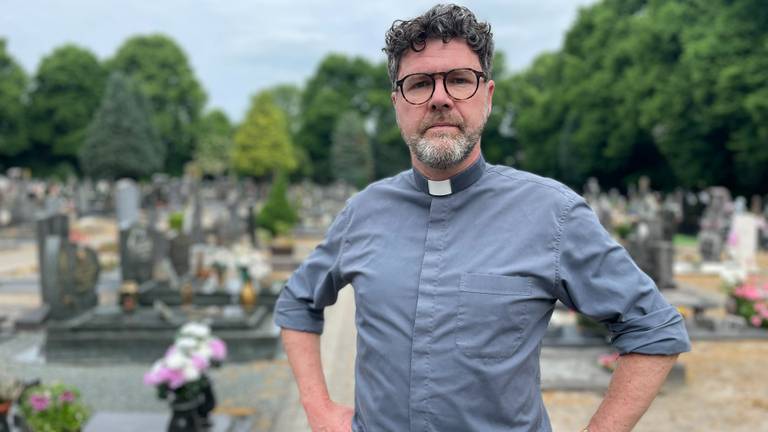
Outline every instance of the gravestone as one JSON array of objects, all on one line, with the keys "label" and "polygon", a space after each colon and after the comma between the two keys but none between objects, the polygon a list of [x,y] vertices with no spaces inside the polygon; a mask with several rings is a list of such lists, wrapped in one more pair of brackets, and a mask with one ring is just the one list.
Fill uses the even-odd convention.
[{"label": "gravestone", "polygon": [[674,279],[674,246],[673,239],[676,232],[677,217],[674,211],[667,207],[660,207],[650,201],[653,199],[651,194],[647,194],[633,231],[629,236],[628,240],[627,249],[635,262],[656,284],[661,289],[674,288],[676,285]]},{"label": "gravestone", "polygon": [[44,269],[41,274],[43,297],[48,299],[46,302],[50,308],[50,318],[58,320],[72,318],[96,306],[98,302],[96,287],[100,271],[100,267],[96,253],[93,249],[79,245],[71,244],[67,240],[57,236],[48,236],[45,241],[44,252]]},{"label": "gravestone", "polygon": [[126,230],[139,222],[140,198],[140,190],[134,181],[130,179],[122,179],[117,182],[115,193],[115,208],[119,230]]},{"label": "gravestone", "polygon": [[720,261],[730,223],[730,218],[732,211],[732,204],[730,192],[726,188],[720,187],[710,187],[702,197],[707,205],[700,223],[701,229],[698,236],[700,254],[703,261]]},{"label": "gravestone", "polygon": [[[41,217],[36,221],[36,240],[38,256],[38,271],[41,276],[47,272],[46,263],[44,254],[46,241],[51,237],[55,237],[59,239],[63,242],[67,241],[69,237],[69,221],[67,216],[63,214],[53,214],[53,215]],[[42,296],[43,303],[50,304],[54,299],[48,297],[47,291],[43,289]]]},{"label": "gravestone", "polygon": [[747,212],[743,212],[733,216],[728,242],[730,252],[739,269],[746,274],[754,272],[758,270],[757,261],[759,218],[755,215]]},{"label": "gravestone", "polygon": [[124,281],[132,280],[140,284],[152,278],[154,250],[153,236],[151,231],[139,225],[135,225],[127,229],[120,231],[120,260],[122,279]]},{"label": "gravestone", "polygon": [[170,240],[169,254],[172,265],[176,273],[179,277],[183,277],[189,274],[191,266],[190,265],[190,249],[192,244],[191,237],[183,233],[179,233],[174,238]]}]

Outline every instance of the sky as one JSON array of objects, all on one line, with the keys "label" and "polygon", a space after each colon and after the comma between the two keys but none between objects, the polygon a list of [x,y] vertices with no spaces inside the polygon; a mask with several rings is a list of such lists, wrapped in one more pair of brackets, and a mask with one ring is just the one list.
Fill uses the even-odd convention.
[{"label": "sky", "polygon": [[[253,93],[276,84],[289,83],[301,85],[312,75],[322,58],[331,52],[362,56],[372,61],[384,61],[382,50],[384,33],[394,20],[412,18],[430,8],[436,1],[408,0],[370,1],[312,0],[27,0],[0,0],[0,37],[6,38],[8,51],[32,76],[41,59],[63,44],[73,43],[90,50],[103,60],[111,57],[125,40],[134,35],[160,33],[170,36],[182,47],[207,94],[207,109],[221,108],[235,121],[242,120]],[[565,33],[576,19],[580,7],[592,4],[597,0],[476,0],[461,3],[474,11],[478,18],[491,23],[497,50],[505,52],[508,67],[514,71],[526,68],[539,53],[560,49]]]}]

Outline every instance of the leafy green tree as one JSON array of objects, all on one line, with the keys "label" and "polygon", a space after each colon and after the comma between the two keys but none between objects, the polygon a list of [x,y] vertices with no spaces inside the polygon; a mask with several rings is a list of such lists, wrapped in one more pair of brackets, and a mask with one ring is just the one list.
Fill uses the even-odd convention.
[{"label": "leafy green tree", "polygon": [[194,74],[185,54],[175,41],[164,35],[156,34],[147,36],[138,36],[128,39],[119,49],[114,58],[109,61],[109,70],[114,71],[121,71],[136,82],[150,102],[153,123],[168,150],[165,169],[177,175],[182,172],[184,164],[192,158],[197,138],[198,124],[206,98],[204,91]]},{"label": "leafy green tree", "polygon": [[148,101],[132,82],[120,72],[113,72],[109,77],[103,99],[87,131],[85,141],[80,154],[80,163],[85,173],[91,177],[113,179],[122,177],[143,178],[162,169],[165,150],[157,134],[151,121]]},{"label": "leafy green tree", "polygon": [[289,233],[291,229],[298,221],[298,216],[296,211],[289,201],[287,194],[288,179],[286,175],[282,173],[276,173],[273,184],[266,201],[258,216],[258,225],[268,231],[273,235],[284,235]]},{"label": "leafy green tree", "polygon": [[233,166],[236,171],[241,174],[262,177],[277,171],[290,172],[296,168],[296,159],[285,115],[281,109],[275,104],[272,94],[267,91],[256,94],[252,99],[250,108],[243,123],[238,129],[234,137]]},{"label": "leafy green tree", "polygon": [[482,146],[485,159],[491,163],[514,164],[517,151],[516,142],[510,139],[512,137],[511,124],[514,113],[514,107],[512,103],[509,76],[506,69],[506,57],[503,52],[497,51],[494,55],[492,77],[495,83],[495,89],[493,99],[493,108],[488,118],[482,137]]},{"label": "leafy green tree", "polygon": [[[0,154],[4,162],[28,148],[28,143],[26,135],[24,99],[28,80],[24,71],[8,53],[6,49],[6,40],[0,37]],[[6,165],[3,162],[0,166]]]},{"label": "leafy green tree", "polygon": [[264,91],[271,95],[276,105],[282,110],[285,115],[289,130],[293,138],[298,133],[301,123],[301,106],[302,90],[298,86],[291,84],[280,84],[269,88]]},{"label": "leafy green tree", "polygon": [[381,62],[373,67],[373,87],[368,91],[367,104],[369,110],[368,121],[372,127],[371,144],[373,153],[375,178],[381,178],[393,175],[410,167],[410,155],[400,133],[391,99],[391,84],[388,77],[386,62]]},{"label": "leafy green tree", "polygon": [[[264,90],[272,95],[276,105],[282,110],[286,118],[292,142],[297,144],[302,118],[302,89],[295,85],[291,84],[280,84]],[[303,146],[295,145],[293,147],[297,168],[290,177],[303,178],[310,177],[312,173],[312,163],[306,149]]]},{"label": "leafy green tree", "polygon": [[525,168],[559,178],[579,188],[588,176],[596,176],[607,186],[621,186],[633,181],[640,175],[650,175],[653,184],[668,189],[678,186],[697,188],[718,184],[727,186],[741,193],[760,193],[768,181],[768,128],[765,121],[768,114],[768,35],[768,11],[755,0],[715,0],[708,2],[645,0],[604,0],[582,10],[574,26],[568,31],[562,51],[540,56],[529,69],[508,79],[514,117],[513,140],[523,151]]},{"label": "leafy green tree", "polygon": [[79,152],[85,138],[86,129],[102,98],[106,77],[105,70],[93,53],[86,49],[73,45],[64,45],[56,49],[42,60],[34,79],[29,104],[29,134],[32,141],[36,159],[49,166],[63,164],[75,169]]},{"label": "leafy green tree", "polygon": [[373,156],[368,136],[365,129],[364,119],[357,113],[352,110],[342,114],[337,123],[332,135],[332,165],[334,174],[337,179],[345,181],[361,189],[371,181],[373,176]]},{"label": "leafy green tree", "polygon": [[373,65],[362,57],[351,58],[340,54],[330,54],[323,59],[316,72],[310,79],[305,87],[302,99],[302,119],[297,141],[306,151],[312,163],[312,176],[315,181],[326,183],[334,178],[331,166],[331,146],[333,129],[340,115],[346,111],[355,110],[366,118],[371,111],[369,92],[382,84],[377,83]]},{"label": "leafy green tree", "polygon": [[201,129],[199,141],[195,153],[195,162],[204,174],[216,176],[224,174],[231,166],[233,146],[233,128],[228,118],[224,112],[220,110],[213,110],[205,115],[201,120]]}]

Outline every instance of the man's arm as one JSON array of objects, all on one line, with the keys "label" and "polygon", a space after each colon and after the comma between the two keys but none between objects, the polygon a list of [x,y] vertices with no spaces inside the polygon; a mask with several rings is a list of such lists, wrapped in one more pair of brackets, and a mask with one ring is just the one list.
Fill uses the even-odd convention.
[{"label": "man's arm", "polygon": [[617,367],[613,374],[606,396],[591,420],[588,427],[589,432],[618,432],[631,431],[635,425],[651,404],[665,380],[669,372],[674,365],[678,355],[649,355],[630,353],[619,358]]},{"label": "man's arm", "polygon": [[352,417],[354,413],[353,408],[335,403],[330,399],[322,368],[320,349],[320,338],[318,334],[287,329],[283,328],[281,332],[283,344],[285,350],[299,389],[300,400],[305,411],[312,431],[317,432],[350,432]]}]

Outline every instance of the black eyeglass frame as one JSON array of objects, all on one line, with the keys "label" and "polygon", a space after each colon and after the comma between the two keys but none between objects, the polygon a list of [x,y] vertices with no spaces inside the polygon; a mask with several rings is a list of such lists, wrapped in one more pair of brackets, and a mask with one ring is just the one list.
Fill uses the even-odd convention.
[{"label": "black eyeglass frame", "polygon": [[[441,76],[445,92],[450,97],[455,100],[467,100],[473,97],[478,91],[480,83],[480,78],[484,79],[487,83],[487,78],[485,73],[471,68],[458,68],[443,72],[426,73],[422,72],[410,74],[395,82],[395,89],[399,88],[404,100],[412,105],[422,105],[428,102],[434,94],[436,83],[435,76]],[[447,75],[456,71],[462,71],[467,70],[472,72],[477,76],[476,87],[472,94],[465,98],[457,98],[453,96],[447,88],[446,79]],[[424,75],[430,78],[432,82],[432,91],[425,101],[420,103],[414,103],[408,100],[404,93],[403,84],[406,79],[416,75]]]}]

